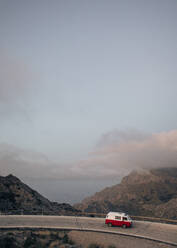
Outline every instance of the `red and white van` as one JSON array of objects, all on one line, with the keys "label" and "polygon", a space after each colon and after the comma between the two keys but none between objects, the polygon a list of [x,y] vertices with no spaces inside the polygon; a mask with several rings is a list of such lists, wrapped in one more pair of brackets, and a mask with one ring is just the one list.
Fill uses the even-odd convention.
[{"label": "red and white van", "polygon": [[132,225],[132,221],[128,214],[117,212],[109,212],[106,217],[105,222],[108,226],[120,226],[124,228],[129,227],[133,226]]}]

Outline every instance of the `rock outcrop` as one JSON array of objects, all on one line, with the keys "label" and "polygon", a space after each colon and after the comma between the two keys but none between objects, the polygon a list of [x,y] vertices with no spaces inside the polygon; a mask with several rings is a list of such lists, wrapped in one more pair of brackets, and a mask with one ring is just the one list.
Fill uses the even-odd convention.
[{"label": "rock outcrop", "polygon": [[32,189],[28,186],[22,182],[16,177],[12,175],[9,175],[5,177],[0,176],[0,211],[5,213],[20,214],[22,213],[27,214],[51,214],[55,215],[55,214],[59,215],[64,214],[71,215],[77,213],[78,211],[70,205],[65,203],[60,204],[56,202],[52,202],[38,193],[38,192]]},{"label": "rock outcrop", "polygon": [[122,179],[121,183],[111,187],[108,187],[92,196],[85,199],[80,204],[76,204],[75,207],[80,210],[87,212],[98,212],[105,213],[109,211],[122,211],[127,212],[132,215],[143,216],[163,217],[164,218],[177,219],[177,168],[165,168],[161,169],[155,169],[148,171],[135,171],[131,173],[127,176]]}]

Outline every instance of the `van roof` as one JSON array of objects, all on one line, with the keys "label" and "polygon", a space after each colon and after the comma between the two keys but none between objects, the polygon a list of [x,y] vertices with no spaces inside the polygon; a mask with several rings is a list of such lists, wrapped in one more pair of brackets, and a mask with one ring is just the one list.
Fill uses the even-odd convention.
[{"label": "van roof", "polygon": [[108,215],[113,215],[126,216],[128,214],[121,212],[109,212]]}]

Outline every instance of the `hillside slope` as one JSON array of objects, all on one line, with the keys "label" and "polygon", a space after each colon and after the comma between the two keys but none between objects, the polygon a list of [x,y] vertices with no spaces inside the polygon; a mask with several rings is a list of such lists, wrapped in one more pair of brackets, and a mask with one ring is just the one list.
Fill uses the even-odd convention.
[{"label": "hillside slope", "polygon": [[98,212],[105,213],[109,211],[123,211],[127,212],[132,215],[150,216],[177,219],[177,168],[170,168],[166,169],[154,169],[149,171],[133,172],[128,175],[122,179],[121,183],[111,187],[108,187],[92,196],[85,199],[80,204],[76,204],[75,207],[86,212]]},{"label": "hillside slope", "polygon": [[16,177],[12,175],[11,175],[4,177],[0,176],[0,210],[1,212],[16,213],[39,214],[43,213],[46,214],[73,214],[77,212],[79,212],[78,211],[68,204],[64,203],[60,204],[55,202],[52,202],[47,199],[41,195],[36,191],[32,189],[28,186],[22,182]]}]

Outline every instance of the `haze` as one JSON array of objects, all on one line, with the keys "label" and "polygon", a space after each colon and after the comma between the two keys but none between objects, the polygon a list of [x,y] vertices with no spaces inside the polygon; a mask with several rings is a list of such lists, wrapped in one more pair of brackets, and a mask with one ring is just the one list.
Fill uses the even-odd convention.
[{"label": "haze", "polygon": [[133,169],[143,169],[159,167],[177,167],[176,149],[177,145],[177,116],[176,112],[177,100],[177,45],[177,0],[155,0],[119,0],[115,1],[95,0],[78,0],[72,1],[66,0],[38,1],[0,0],[0,146],[0,175],[6,175],[12,173],[31,185],[52,200],[75,202],[87,195],[91,194],[104,187],[119,182],[121,177]]}]

